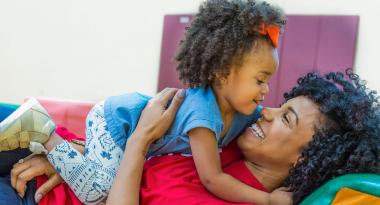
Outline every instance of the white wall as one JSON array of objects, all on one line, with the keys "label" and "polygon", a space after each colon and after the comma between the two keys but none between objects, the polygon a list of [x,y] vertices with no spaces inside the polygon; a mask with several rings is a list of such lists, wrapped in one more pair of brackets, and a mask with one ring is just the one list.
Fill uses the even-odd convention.
[{"label": "white wall", "polygon": [[[138,91],[148,94],[154,94],[156,90],[164,14],[192,13],[196,11],[201,0],[137,0],[133,1],[127,0],[102,1],[98,0],[67,0],[63,1],[45,0],[0,0],[0,88],[0,102],[20,103],[25,96],[46,96],[82,100],[98,101],[109,95],[113,95],[131,91]],[[368,80],[371,87],[380,91],[380,79],[376,76],[380,63],[376,52],[380,44],[377,38],[380,32],[378,20],[380,20],[379,1],[368,0],[268,0],[281,6],[289,14],[341,14],[360,15],[360,27],[356,60],[355,65],[358,73]]]}]

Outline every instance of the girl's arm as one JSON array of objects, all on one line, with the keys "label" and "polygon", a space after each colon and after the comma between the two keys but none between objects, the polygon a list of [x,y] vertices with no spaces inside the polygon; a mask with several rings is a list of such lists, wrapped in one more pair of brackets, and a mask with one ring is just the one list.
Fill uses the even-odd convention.
[{"label": "girl's arm", "polygon": [[212,131],[206,128],[194,128],[189,133],[190,143],[193,156],[198,174],[203,185],[212,193],[222,199],[233,202],[242,203],[251,203],[259,205],[265,205],[270,204],[270,194],[253,188],[241,182],[229,175],[223,172],[221,165],[216,137]]},{"label": "girl's arm", "polygon": [[[148,150],[150,144],[164,134],[171,124],[175,116],[176,112],[183,100],[184,96],[184,90],[177,91],[177,89],[165,89],[156,96],[152,98],[144,109],[139,120],[137,127],[126,143],[126,147],[120,167],[111,189],[107,202],[108,205],[116,204],[117,205],[123,204],[130,205],[139,205],[139,191],[146,151]],[[165,109],[170,99],[173,99],[169,107]]]}]

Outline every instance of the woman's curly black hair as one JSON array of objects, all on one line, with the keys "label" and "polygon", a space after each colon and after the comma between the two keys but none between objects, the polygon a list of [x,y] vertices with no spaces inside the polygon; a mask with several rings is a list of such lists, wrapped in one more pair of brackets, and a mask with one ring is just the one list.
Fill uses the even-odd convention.
[{"label": "woman's curly black hair", "polygon": [[210,85],[217,79],[228,77],[231,66],[234,62],[241,62],[243,56],[253,48],[257,43],[258,39],[263,39],[270,43],[272,43],[267,36],[260,35],[258,31],[261,23],[278,25],[281,29],[285,23],[285,16],[282,10],[277,7],[272,6],[265,2],[250,0],[208,0],[201,5],[191,25],[187,30],[185,40],[181,41],[179,51],[176,57],[178,62],[177,69],[182,82],[191,87],[196,87],[200,86],[205,87]]},{"label": "woman's curly black hair", "polygon": [[318,105],[323,118],[319,126],[316,126],[316,130],[312,140],[304,149],[295,167],[290,170],[289,176],[285,181],[284,185],[290,188],[293,193],[294,204],[298,204],[301,200],[327,181],[341,175],[352,173],[360,173],[367,172],[380,174],[380,109],[377,95],[375,91],[371,91],[367,89],[364,81],[360,80],[359,76],[353,73],[352,70],[346,70],[346,78],[343,73],[333,72],[322,76],[315,73],[310,73],[298,80],[298,85],[289,92],[284,94],[285,100],[300,96],[306,96]]}]

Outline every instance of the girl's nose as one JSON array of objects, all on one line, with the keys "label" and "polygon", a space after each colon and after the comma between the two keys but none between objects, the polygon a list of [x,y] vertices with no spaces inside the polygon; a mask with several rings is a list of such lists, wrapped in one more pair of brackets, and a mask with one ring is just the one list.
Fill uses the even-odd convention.
[{"label": "girl's nose", "polygon": [[265,83],[261,86],[263,86],[262,89],[262,95],[265,95],[269,93],[269,84],[268,83]]}]

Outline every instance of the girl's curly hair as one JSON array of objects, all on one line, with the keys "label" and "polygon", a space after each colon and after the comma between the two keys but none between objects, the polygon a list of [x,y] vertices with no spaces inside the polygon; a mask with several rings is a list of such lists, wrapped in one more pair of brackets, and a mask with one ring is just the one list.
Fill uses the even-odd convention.
[{"label": "girl's curly hair", "polygon": [[338,72],[334,72],[321,76],[315,73],[310,73],[298,80],[298,85],[289,92],[284,94],[285,99],[288,100],[297,96],[306,96],[318,105],[323,118],[320,126],[316,126],[316,130],[312,140],[303,150],[301,156],[297,162],[296,166],[290,170],[289,177],[285,180],[284,185],[290,188],[293,193],[294,204],[298,204],[301,200],[327,181],[341,175],[352,173],[360,173],[367,172],[380,174],[380,115],[378,98],[375,91],[371,91],[366,88],[364,81],[360,80],[359,76],[353,73],[352,70],[346,70],[346,79],[343,73]]},{"label": "girl's curly hair", "polygon": [[201,86],[205,87],[211,85],[216,79],[228,77],[232,63],[241,61],[243,56],[253,48],[257,43],[258,39],[263,39],[270,43],[272,43],[267,36],[263,36],[258,33],[259,27],[261,23],[278,25],[281,29],[285,23],[285,16],[283,12],[280,8],[272,6],[265,2],[250,0],[208,0],[201,5],[191,25],[187,30],[185,40],[181,41],[179,51],[176,57],[178,62],[177,69],[179,72],[180,80],[191,87],[196,87]]}]

